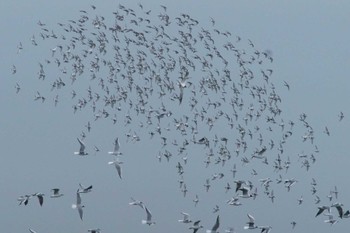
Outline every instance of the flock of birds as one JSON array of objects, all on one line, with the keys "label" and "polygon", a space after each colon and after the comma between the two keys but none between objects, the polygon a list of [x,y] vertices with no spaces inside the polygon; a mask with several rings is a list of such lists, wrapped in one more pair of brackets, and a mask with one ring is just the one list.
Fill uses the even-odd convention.
[{"label": "flock of birds", "polygon": [[[155,9],[147,10],[140,3],[136,10],[121,5],[109,16],[95,14],[96,6],[81,11],[78,18],[60,23],[51,30],[44,22],[38,21],[40,33],[31,37],[29,45],[25,42],[18,43],[17,55],[28,52],[30,48],[39,48],[41,43],[48,43],[52,45],[47,58],[39,62],[37,78],[46,84],[45,89],[34,91],[34,101],[57,106],[63,99],[72,101],[72,114],[90,114],[91,120],[85,123],[77,141],[77,151],[74,155],[84,157],[101,151],[97,146],[89,147],[87,138],[98,121],[109,121],[112,127],[123,128],[126,134],[114,137],[114,149],[107,153],[115,157],[107,164],[115,166],[118,179],[123,180],[121,142],[134,144],[144,140],[152,141],[155,151],[154,161],[173,163],[176,169],[181,195],[188,199],[188,192],[192,195],[195,208],[199,204],[202,191],[214,193],[222,190],[233,197],[226,201],[227,206],[239,207],[249,201],[253,202],[259,196],[264,196],[273,202],[278,198],[273,190],[281,189],[292,193],[293,187],[304,181],[288,176],[289,168],[293,166],[306,172],[316,163],[319,150],[316,144],[314,130],[305,113],[301,113],[299,119],[284,119],[281,107],[282,101],[277,90],[290,91],[288,82],[274,84],[273,79],[273,56],[270,50],[259,50],[251,40],[245,40],[217,27],[214,19],[210,18],[210,27],[206,29],[198,21],[185,13],[173,18],[163,5],[155,16]],[[317,181],[313,179],[311,185],[311,194],[315,199],[315,216],[324,216],[324,222],[332,225],[350,216],[349,210],[343,210],[344,205],[338,201],[338,191],[336,186],[328,194],[329,203],[321,199],[317,191]],[[198,188],[189,180],[188,161],[195,161],[203,169],[197,172],[207,175],[202,186]],[[72,206],[83,220],[83,206],[81,195],[93,191],[92,185],[86,187],[80,184],[76,194],[76,202]],[[272,225],[256,225],[253,213],[246,213],[249,221],[241,228],[250,230],[259,229],[261,233],[271,232]],[[178,222],[188,225],[188,229],[195,233],[203,228],[200,220],[192,221],[189,213],[181,212],[182,218]],[[132,198],[131,206],[138,206],[145,212],[145,219],[140,222],[150,226],[156,224],[149,209],[143,202]],[[18,199],[19,205],[27,205],[31,198],[37,197],[41,207],[44,202],[44,193],[21,195]],[[292,138],[302,144],[303,151],[296,155],[286,152],[287,145]],[[217,215],[214,225],[205,232],[218,233],[221,226],[220,215]],[[58,188],[53,188],[50,198],[59,198],[63,195]],[[276,177],[259,177],[263,170],[272,170]],[[20,95],[22,87],[19,79],[15,83],[15,92]],[[14,76],[21,68],[14,64],[11,69]],[[251,168],[251,178],[240,174]],[[297,206],[303,204],[304,193],[296,202]],[[220,214],[220,206],[216,205],[211,212]],[[225,232],[236,232],[238,227],[228,227]],[[224,180],[225,187],[217,187],[218,180]],[[87,230],[92,233],[102,232],[100,228]],[[203,151],[197,155],[192,154],[193,148]],[[324,132],[328,137],[331,131],[325,126]],[[69,89],[72,96],[60,94]],[[291,229],[296,228],[297,222],[291,221]],[[341,111],[339,121],[343,121],[344,115]],[[214,174],[210,168],[219,169]],[[333,209],[337,211],[338,216],[334,215]]]}]

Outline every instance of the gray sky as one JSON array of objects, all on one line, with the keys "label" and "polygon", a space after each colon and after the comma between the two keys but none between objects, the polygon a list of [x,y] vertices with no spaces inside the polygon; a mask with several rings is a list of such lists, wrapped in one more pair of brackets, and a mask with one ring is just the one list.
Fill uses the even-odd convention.
[{"label": "gray sky", "polygon": [[[278,104],[283,113],[276,118],[277,124],[273,126],[273,132],[267,132],[266,113],[257,121],[249,122],[246,127],[243,119],[251,101],[257,103],[244,91],[239,97],[245,100],[244,111],[238,111],[239,118],[232,131],[222,116],[210,131],[205,123],[201,123],[196,139],[206,136],[211,142],[211,146],[217,153],[219,146],[214,147],[212,140],[214,136],[227,137],[232,156],[224,166],[215,164],[216,153],[207,169],[204,163],[208,150],[203,146],[190,143],[183,155],[178,155],[177,147],[170,144],[174,138],[179,142],[192,139],[191,130],[187,128],[188,136],[181,136],[174,128],[174,118],[179,119],[184,115],[193,116],[188,105],[191,95],[190,88],[185,88],[184,101],[179,107],[178,102],[163,98],[163,104],[174,114],[161,120],[162,136],[168,137],[167,146],[162,146],[160,136],[156,135],[150,140],[149,132],[154,131],[157,125],[156,119],[147,127],[145,115],[138,115],[128,108],[128,102],[120,102],[121,110],[105,108],[111,116],[95,121],[89,102],[86,108],[73,114],[73,106],[79,98],[86,98],[89,86],[102,96],[97,108],[103,110],[101,102],[105,93],[100,90],[96,81],[90,81],[89,62],[93,56],[84,61],[85,71],[73,85],[57,68],[51,55],[51,50],[59,44],[65,46],[67,42],[40,38],[39,20],[58,35],[62,30],[57,23],[68,24],[68,19],[77,20],[82,14],[79,10],[87,10],[91,21],[97,15],[104,16],[108,26],[114,21],[113,11],[117,11],[118,5],[115,1],[93,2],[63,0],[55,3],[44,1],[5,0],[0,3],[0,26],[2,30],[0,96],[0,102],[2,106],[0,137],[2,148],[2,162],[0,167],[1,197],[0,207],[3,213],[0,224],[7,232],[28,232],[29,227],[39,232],[86,232],[91,228],[101,228],[102,232],[191,232],[186,225],[177,222],[181,217],[181,211],[188,212],[193,220],[200,220],[204,228],[198,232],[204,232],[212,227],[218,213],[221,219],[220,233],[228,227],[235,227],[237,232],[244,232],[243,227],[248,220],[247,212],[255,217],[257,225],[271,225],[273,232],[343,232],[349,227],[348,219],[338,219],[335,207],[331,210],[339,222],[332,226],[324,222],[326,216],[315,217],[318,205],[329,205],[335,202],[341,202],[345,211],[350,208],[346,198],[350,192],[346,179],[349,160],[347,156],[347,133],[349,126],[349,111],[347,106],[349,81],[348,76],[350,34],[348,28],[350,21],[348,1],[232,1],[200,1],[183,1],[176,3],[153,1],[142,3],[145,11],[150,10],[151,23],[160,24],[157,15],[163,11],[160,5],[165,5],[172,22],[166,29],[171,35],[179,37],[174,18],[184,13],[200,22],[193,31],[203,28],[210,30],[220,51],[228,58],[232,77],[238,79],[239,73],[235,56],[228,57],[221,45],[230,40],[240,52],[246,51],[246,59],[254,55],[254,50],[271,52],[273,59],[271,64],[266,58],[263,64],[249,66],[255,73],[251,84],[264,85],[264,80],[257,81],[263,70],[272,68],[273,72],[266,87],[271,92],[271,82],[282,101]],[[247,165],[242,165],[241,157],[250,158],[255,149],[262,148],[257,141],[259,134],[255,132],[245,155],[241,152],[237,158],[234,151],[236,140],[239,136],[236,129],[238,124],[253,131],[256,124],[264,136],[263,145],[268,146],[269,140],[275,140],[276,148],[267,151],[269,166],[253,158]],[[231,171],[233,164],[237,166],[236,179],[250,180],[258,190],[257,200],[240,198],[243,205],[236,207],[227,205],[226,201],[236,195],[233,189],[226,193],[224,188],[227,182],[234,186]],[[289,171],[275,172],[273,166],[282,132],[278,124],[282,118],[289,130],[288,120],[293,120],[295,124],[292,135],[283,146],[282,160],[291,159]],[[114,158],[106,152],[113,150],[113,142],[116,137],[120,138],[123,179],[119,180],[115,168],[106,164]],[[91,193],[81,194],[84,206],[84,221],[80,220],[77,211],[72,209],[79,183],[94,186]],[[153,226],[142,225],[140,220],[145,218],[145,211],[138,207],[129,206],[130,196],[143,201],[151,211],[157,224]],[[31,198],[27,206],[18,206],[17,198],[21,195],[37,193],[46,193],[44,204],[41,208],[35,198]],[[305,113],[314,133],[314,144],[301,141],[308,129],[298,120],[301,113]],[[83,130],[87,135],[85,141],[89,155],[85,157],[72,155],[79,147],[77,140]],[[184,179],[188,189],[186,197],[180,192],[176,166],[179,161],[184,167]],[[258,179],[272,178],[269,191],[273,190],[276,198],[273,204],[266,195]],[[307,172],[297,155],[303,153],[309,156],[315,154],[316,161]],[[298,180],[289,193],[283,184],[275,183],[280,174],[285,179],[294,178]],[[198,106],[205,105],[210,100],[219,100],[221,95],[211,91],[208,96],[197,97],[199,101]],[[66,86],[59,90],[50,91],[52,82],[60,77],[66,80]],[[224,178],[212,181],[210,191],[205,193],[205,180],[219,173],[224,173]],[[311,178],[317,179],[317,194],[321,199],[320,204],[314,205],[315,195],[311,194]],[[198,65],[191,75],[191,81],[196,85],[203,74]],[[123,5],[142,15],[136,1],[121,1]],[[156,87],[148,106],[160,109]],[[164,157],[158,163],[157,154],[166,150],[174,154],[168,163]],[[51,188],[60,188],[64,196],[57,199],[49,198]],[[39,62],[45,65],[46,80],[38,80]],[[329,201],[327,197],[336,185],[339,192],[338,200]],[[232,34],[230,38],[215,36],[214,28],[222,32],[227,31]],[[127,133],[136,134],[142,139],[138,142],[127,141]],[[44,103],[33,100],[37,91],[47,98]],[[196,49],[202,57],[208,52],[198,43]],[[207,110],[208,116],[214,117],[218,110],[211,107]],[[129,113],[133,122],[124,127],[124,119]],[[233,113],[226,103],[220,107],[223,112]],[[200,200],[196,208],[192,201],[197,193]],[[135,75],[135,83],[141,86],[146,84]],[[89,120],[92,124],[91,132],[87,133],[86,125]],[[34,35],[39,46],[33,46],[30,39]],[[17,47],[21,41],[24,49],[17,55]],[[105,68],[98,74],[106,78],[108,73]],[[53,98],[59,94],[59,102],[55,108]],[[77,97],[71,100],[71,90],[77,91]],[[116,112],[118,123],[113,126],[112,119]],[[213,214],[214,205],[220,205],[220,211]],[[179,73],[170,75],[176,84]],[[135,90],[128,98],[136,102]],[[341,122],[338,116],[341,111],[346,115]],[[12,75],[12,65],[16,65],[17,73]],[[182,158],[187,153],[188,163],[184,164]],[[16,81],[22,89],[16,94]],[[94,148],[95,144],[101,150],[95,155]],[[290,221],[298,222],[293,231]],[[251,176],[252,168],[258,172],[257,176]],[[297,200],[302,196],[304,201],[300,206]],[[63,64],[69,71],[72,63]],[[213,64],[223,68],[217,59]],[[284,81],[290,85],[289,92],[284,85]],[[326,125],[331,135],[324,134]],[[215,19],[215,26],[211,25],[210,18]],[[97,7],[94,12],[89,4],[93,4]],[[250,46],[248,40],[254,42],[254,49]],[[316,144],[320,153],[314,152]],[[51,60],[51,64],[46,64],[45,59]],[[180,90],[176,85],[175,94]],[[236,43],[237,36],[242,39]],[[81,46],[75,50],[81,52]],[[110,85],[111,92],[115,86]],[[167,132],[168,123],[171,130]]]}]

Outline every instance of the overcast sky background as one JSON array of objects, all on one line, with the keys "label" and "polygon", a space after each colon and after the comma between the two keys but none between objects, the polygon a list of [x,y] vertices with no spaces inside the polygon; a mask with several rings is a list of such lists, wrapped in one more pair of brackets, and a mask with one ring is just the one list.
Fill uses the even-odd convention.
[{"label": "overcast sky background", "polygon": [[[1,200],[0,205],[2,216],[0,223],[4,232],[28,232],[29,227],[39,232],[86,232],[91,228],[101,228],[102,232],[191,232],[186,225],[176,222],[182,217],[180,211],[189,212],[193,220],[200,220],[204,228],[198,232],[203,232],[213,226],[217,213],[211,213],[216,204],[220,206],[220,232],[231,226],[242,233],[249,212],[255,217],[257,225],[271,225],[273,232],[345,232],[349,227],[349,219],[344,219],[332,226],[323,222],[327,216],[314,217],[317,211],[311,191],[311,178],[317,179],[317,194],[326,206],[337,201],[344,204],[344,211],[350,208],[347,198],[350,192],[347,180],[349,159],[347,150],[350,121],[348,103],[350,96],[349,88],[350,20],[350,1],[200,1],[181,1],[177,2],[153,1],[142,2],[145,9],[151,9],[154,17],[161,11],[160,5],[167,5],[167,13],[173,17],[185,13],[198,20],[202,28],[211,28],[210,17],[216,20],[215,26],[220,30],[231,32],[233,42],[239,35],[242,39],[241,48],[249,50],[248,39],[261,51],[270,50],[274,60],[268,67],[274,70],[271,79],[282,99],[280,106],[285,123],[290,119],[296,122],[295,131],[283,153],[293,161],[287,174],[274,172],[271,166],[266,167],[258,161],[243,167],[240,160],[236,160],[238,179],[250,180],[258,187],[259,195],[255,201],[242,200],[243,205],[238,207],[229,206],[224,202],[235,195],[232,190],[226,194],[224,188],[227,181],[234,185],[231,175],[232,161],[224,167],[211,165],[207,170],[204,163],[206,151],[200,146],[192,146],[188,153],[188,162],[185,173],[188,192],[185,199],[180,191],[175,167],[179,158],[175,154],[168,164],[164,157],[160,164],[156,158],[159,150],[163,150],[160,139],[150,140],[146,132],[139,129],[139,120],[133,115],[132,131],[143,137],[139,143],[126,142],[125,134],[129,132],[129,128],[113,127],[111,119],[95,121],[91,114],[83,111],[73,114],[70,83],[60,93],[60,101],[55,108],[53,102],[54,92],[50,93],[50,81],[37,80],[38,64],[51,56],[50,49],[56,46],[55,41],[36,39],[41,42],[35,48],[29,39],[40,32],[39,20],[55,31],[59,29],[57,23],[79,18],[81,9],[91,11],[90,3],[98,7],[90,16],[101,15],[110,21],[119,3],[136,10],[138,1],[41,1],[5,0],[0,3],[0,26],[1,30],[0,97],[1,110],[0,138],[2,149],[2,161],[0,167]],[[297,160],[297,153],[313,153],[314,146],[303,143],[301,138],[305,130],[298,120],[300,113],[306,113],[308,121],[314,129],[315,143],[320,151],[315,162],[307,172]],[[264,195],[258,180],[269,176],[274,182],[280,173],[285,178],[295,178],[299,181],[289,194],[283,186],[273,185],[276,199],[274,204]],[[115,137],[119,137],[121,142],[123,179],[119,179],[114,168],[106,164],[114,158],[106,153],[112,150]],[[82,194],[84,209],[84,222],[79,219],[77,211],[71,209],[79,183],[94,186],[92,193]],[[145,218],[145,211],[137,207],[129,206],[130,196],[143,201],[151,211],[157,224],[153,226],[142,225],[140,220]],[[85,157],[73,156],[79,147],[77,140],[89,120],[94,123],[85,141],[90,155]],[[21,195],[30,194],[41,192],[46,194],[43,207],[39,206],[36,199],[32,198],[27,206],[18,206],[17,198]],[[226,174],[224,179],[212,184],[211,190],[206,194],[203,185],[206,179],[219,172]],[[50,189],[58,187],[65,195],[57,199],[49,199]],[[327,197],[336,184],[339,192],[339,199],[328,202]],[[44,104],[33,100],[38,90],[48,98]],[[80,87],[76,83],[74,89],[84,94],[90,84],[83,81]],[[128,111],[124,109],[117,114],[120,125]],[[194,194],[200,195],[200,202],[196,208],[193,203]],[[227,125],[221,125],[214,132],[225,131],[228,135]],[[21,54],[17,54],[17,47],[20,42],[24,45]],[[15,85],[17,81],[21,86],[21,91],[16,95]],[[11,66],[15,64],[18,72],[12,76]],[[101,151],[94,155],[93,145],[98,146]],[[345,118],[339,123],[338,116],[341,110]],[[303,196],[304,204],[298,206],[297,199]],[[259,171],[256,177],[251,176],[252,169]],[[290,91],[282,84],[285,80],[290,86]],[[298,222],[293,231],[290,221]],[[323,132],[327,125],[330,137]],[[268,128],[263,120],[260,128]],[[166,105],[174,105],[178,102],[165,102]],[[54,75],[47,67],[48,75]]]}]

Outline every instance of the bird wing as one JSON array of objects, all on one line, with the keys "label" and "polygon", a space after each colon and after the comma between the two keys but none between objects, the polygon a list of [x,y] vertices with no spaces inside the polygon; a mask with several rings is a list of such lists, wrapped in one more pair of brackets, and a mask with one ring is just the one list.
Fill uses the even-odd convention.
[{"label": "bird wing", "polygon": [[219,227],[219,215],[218,215],[215,223],[212,229],[212,231],[216,232],[216,231]]},{"label": "bird wing", "polygon": [[182,212],[180,213],[184,216],[184,220],[188,220],[189,218],[189,214],[184,212]]},{"label": "bird wing", "polygon": [[79,189],[77,192],[77,203],[75,204],[80,205],[81,203],[81,197],[79,191],[78,193]]},{"label": "bird wing", "polygon": [[115,163],[115,166],[117,170],[118,174],[120,178],[121,180],[122,178],[121,171],[122,173],[121,168],[121,166],[117,163]]},{"label": "bird wing", "polygon": [[83,210],[81,206],[78,208],[79,215],[81,219],[82,221],[83,219]]},{"label": "bird wing", "polygon": [[151,213],[146,206],[145,208],[147,216],[147,221],[151,221],[152,217]]},{"label": "bird wing", "polygon": [[343,216],[343,210],[341,206],[339,205],[337,206],[336,207],[336,208],[339,214],[339,217],[342,218]]},{"label": "bird wing", "polygon": [[252,215],[248,214],[247,215],[249,219],[249,223],[254,223],[255,221],[254,217]]},{"label": "bird wing", "polygon": [[53,188],[55,189],[52,189],[54,195],[58,194],[59,190],[58,188]]},{"label": "bird wing", "polygon": [[120,146],[118,136],[115,141],[115,143],[114,152],[118,152],[120,148]]},{"label": "bird wing", "polygon": [[201,220],[197,220],[199,221],[194,222],[193,226],[194,224],[194,226],[198,226]]},{"label": "bird wing", "polygon": [[84,153],[85,148],[85,144],[78,138],[77,139],[80,145],[79,153],[80,151],[80,153]]},{"label": "bird wing", "polygon": [[321,207],[319,207],[319,209],[315,217],[316,217],[322,213],[325,209]]},{"label": "bird wing", "polygon": [[39,201],[40,206],[44,205],[43,204],[43,200],[44,201],[43,195],[39,195],[37,196]]}]

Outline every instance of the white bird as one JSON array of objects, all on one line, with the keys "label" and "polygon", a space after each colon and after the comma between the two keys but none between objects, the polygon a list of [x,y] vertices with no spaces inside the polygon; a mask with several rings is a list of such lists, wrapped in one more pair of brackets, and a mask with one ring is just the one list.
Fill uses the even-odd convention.
[{"label": "white bird", "polygon": [[142,224],[148,224],[150,226],[156,224],[153,220],[152,222],[152,215],[150,211],[149,211],[147,207],[145,207],[146,213],[147,217],[146,215],[146,220],[142,220]]},{"label": "white bird", "polygon": [[120,155],[119,148],[120,150],[120,145],[118,137],[115,139],[114,146],[114,150],[110,152],[107,153],[113,155],[117,156]]},{"label": "white bird", "polygon": [[60,188],[59,190],[59,188],[54,188],[53,190],[52,188],[53,194],[49,197],[53,198],[57,198],[63,196],[63,194],[59,193]]},{"label": "white bird", "polygon": [[83,208],[85,206],[81,204],[81,200],[80,193],[78,191],[80,190],[78,190],[76,196],[76,204],[72,204],[72,208],[74,209],[78,209],[79,215],[81,220],[83,220]]},{"label": "white bird", "polygon": [[255,225],[255,220],[253,216],[249,214],[247,214],[247,215],[249,219],[250,220],[246,223],[249,225],[245,226],[244,225],[244,229],[255,229],[258,227],[256,226]]},{"label": "white bird", "polygon": [[120,178],[121,180],[122,178],[122,170],[120,164],[124,163],[123,162],[116,160],[108,162],[109,165],[113,165],[113,163],[117,171]]},{"label": "white bird", "polygon": [[219,219],[219,214],[216,219],[216,221],[214,225],[211,230],[207,230],[206,233],[218,233],[217,229],[218,229],[220,224]]},{"label": "white bird", "polygon": [[80,156],[88,155],[87,151],[86,153],[85,150],[85,144],[78,138],[77,137],[78,143],[79,141],[80,147],[79,152],[74,152],[75,155],[82,155]]},{"label": "white bird", "polygon": [[180,213],[183,215],[183,219],[178,220],[178,222],[187,223],[189,223],[193,221],[191,220],[190,220],[189,216],[191,216],[187,213],[183,212]]}]

